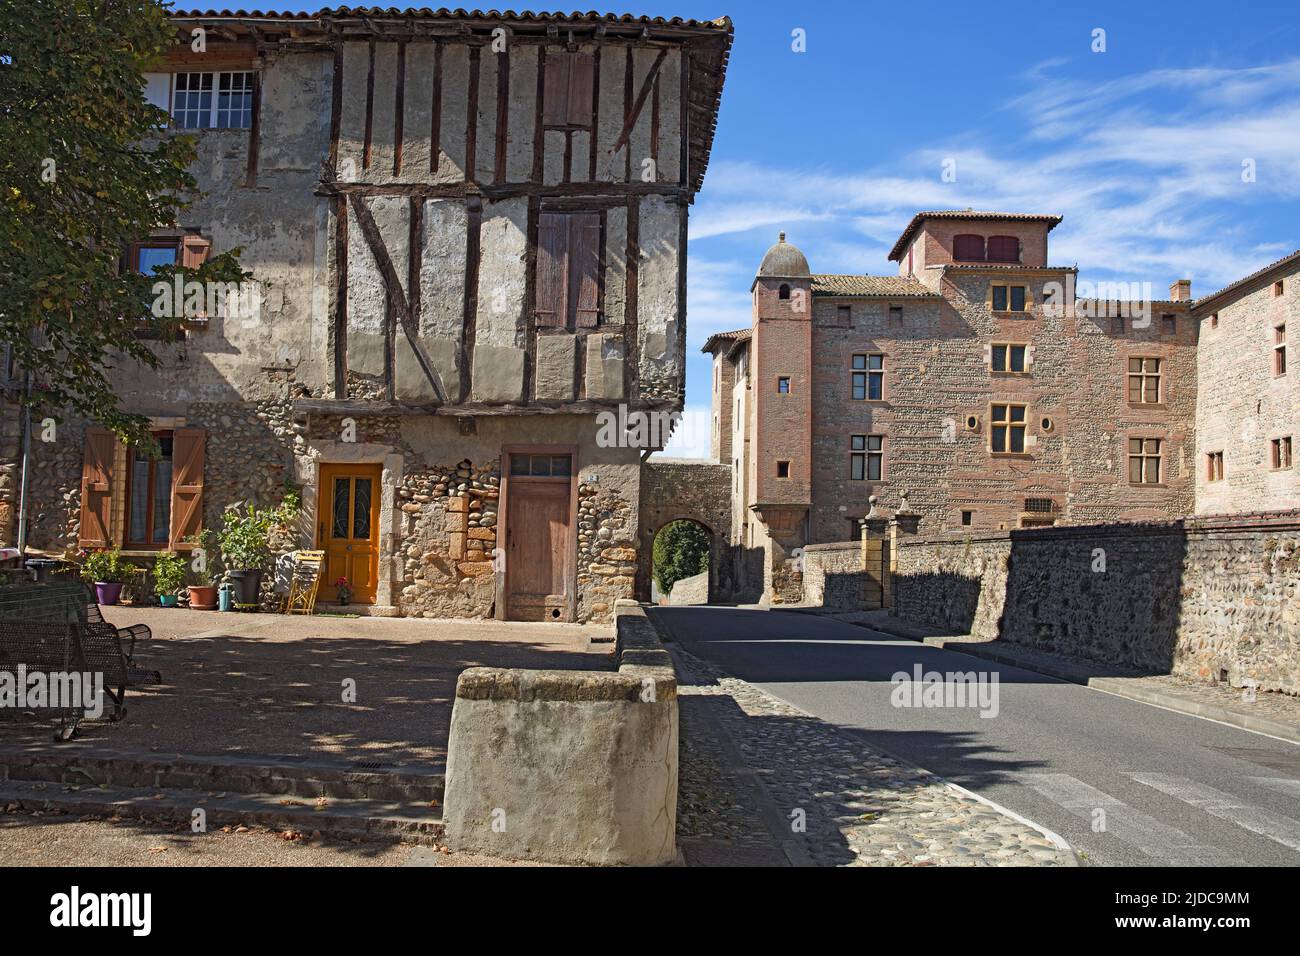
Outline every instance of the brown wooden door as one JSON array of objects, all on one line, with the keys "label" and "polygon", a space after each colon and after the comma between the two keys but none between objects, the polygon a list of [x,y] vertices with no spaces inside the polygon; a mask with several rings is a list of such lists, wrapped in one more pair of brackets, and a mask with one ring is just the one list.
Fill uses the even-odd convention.
[{"label": "brown wooden door", "polygon": [[571,485],[569,479],[516,477],[509,478],[506,555],[507,613],[508,619],[531,621],[570,619],[571,603],[569,568],[575,534],[571,519]]},{"label": "brown wooden door", "polygon": [[317,548],[326,552],[324,571],[318,597],[327,602],[336,601],[338,596],[337,582],[340,577],[346,577],[351,587],[353,603],[374,604],[377,596],[380,487],[381,469],[380,465],[322,465],[320,471],[320,504],[317,521]]}]

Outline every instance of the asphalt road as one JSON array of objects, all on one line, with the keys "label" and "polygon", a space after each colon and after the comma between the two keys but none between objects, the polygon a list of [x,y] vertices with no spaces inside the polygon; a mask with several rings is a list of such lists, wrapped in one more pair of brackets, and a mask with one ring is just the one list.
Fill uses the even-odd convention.
[{"label": "asphalt road", "polygon": [[[687,651],[815,716],[866,737],[872,745],[943,776],[1060,834],[1093,865],[1300,866],[1300,745],[1132,701],[1027,671],[807,614],[722,608],[656,608],[652,613]],[[982,717],[979,706],[897,706],[902,690],[890,680],[898,671],[913,675],[916,664],[925,672],[977,673],[990,682],[997,675],[996,716]]]}]

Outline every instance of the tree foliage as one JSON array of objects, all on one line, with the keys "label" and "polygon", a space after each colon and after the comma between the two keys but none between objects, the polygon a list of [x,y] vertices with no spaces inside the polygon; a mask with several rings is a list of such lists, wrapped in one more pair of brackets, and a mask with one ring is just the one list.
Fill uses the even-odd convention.
[{"label": "tree foliage", "polygon": [[666,595],[677,581],[708,571],[710,542],[708,532],[698,523],[687,520],[679,520],[666,525],[655,538],[653,546],[653,574],[660,591]]},{"label": "tree foliage", "polygon": [[[0,344],[11,347],[16,366],[32,374],[32,405],[59,419],[67,409],[106,425],[130,442],[147,441],[147,419],[123,411],[105,370],[112,364],[158,366],[158,356],[142,331],[163,340],[175,335],[181,319],[152,315],[153,283],[180,270],[178,265],[145,277],[121,267],[130,243],[147,237],[153,229],[177,226],[178,216],[197,196],[197,185],[187,169],[196,156],[195,138],[163,130],[169,116],[145,100],[143,72],[159,63],[178,37],[164,7],[151,0],[3,0],[0,4],[0,268]],[[185,277],[190,280],[236,282],[248,277],[238,266],[238,248],[215,257]]]}]

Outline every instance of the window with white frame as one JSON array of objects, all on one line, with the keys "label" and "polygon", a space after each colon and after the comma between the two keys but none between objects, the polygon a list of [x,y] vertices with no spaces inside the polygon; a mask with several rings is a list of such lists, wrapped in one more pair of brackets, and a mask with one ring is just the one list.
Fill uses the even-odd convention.
[{"label": "window with white frame", "polygon": [[254,89],[254,74],[250,71],[232,72],[196,72],[176,73],[173,77],[171,116],[178,129],[245,129],[251,127]]}]

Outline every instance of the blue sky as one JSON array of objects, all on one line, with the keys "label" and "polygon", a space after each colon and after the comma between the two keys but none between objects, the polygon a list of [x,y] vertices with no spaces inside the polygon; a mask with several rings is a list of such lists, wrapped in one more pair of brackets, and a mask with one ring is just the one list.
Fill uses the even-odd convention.
[{"label": "blue sky", "polygon": [[[886,254],[913,211],[965,207],[1062,214],[1066,220],[1051,233],[1051,263],[1080,266],[1081,279],[1149,282],[1159,298],[1175,278],[1192,278],[1194,295],[1201,296],[1300,247],[1300,14],[1294,1],[1249,3],[1005,2],[998,4],[695,0],[679,3],[622,3],[616,12],[704,19],[726,14],[735,21],[735,40],[709,172],[692,211],[688,299],[687,410],[707,414],[710,365],[698,349],[709,333],[749,325],[749,284],[764,251],[783,229],[819,272],[893,274]],[[689,427],[668,451],[707,455],[707,427]],[[944,159],[956,160],[956,182],[941,179]],[[795,29],[806,31],[806,52],[791,49]],[[1105,30],[1105,52],[1092,52],[1095,29]],[[1254,160],[1255,181],[1243,182],[1243,160]],[[313,9],[317,5],[277,4],[273,9]]]}]

